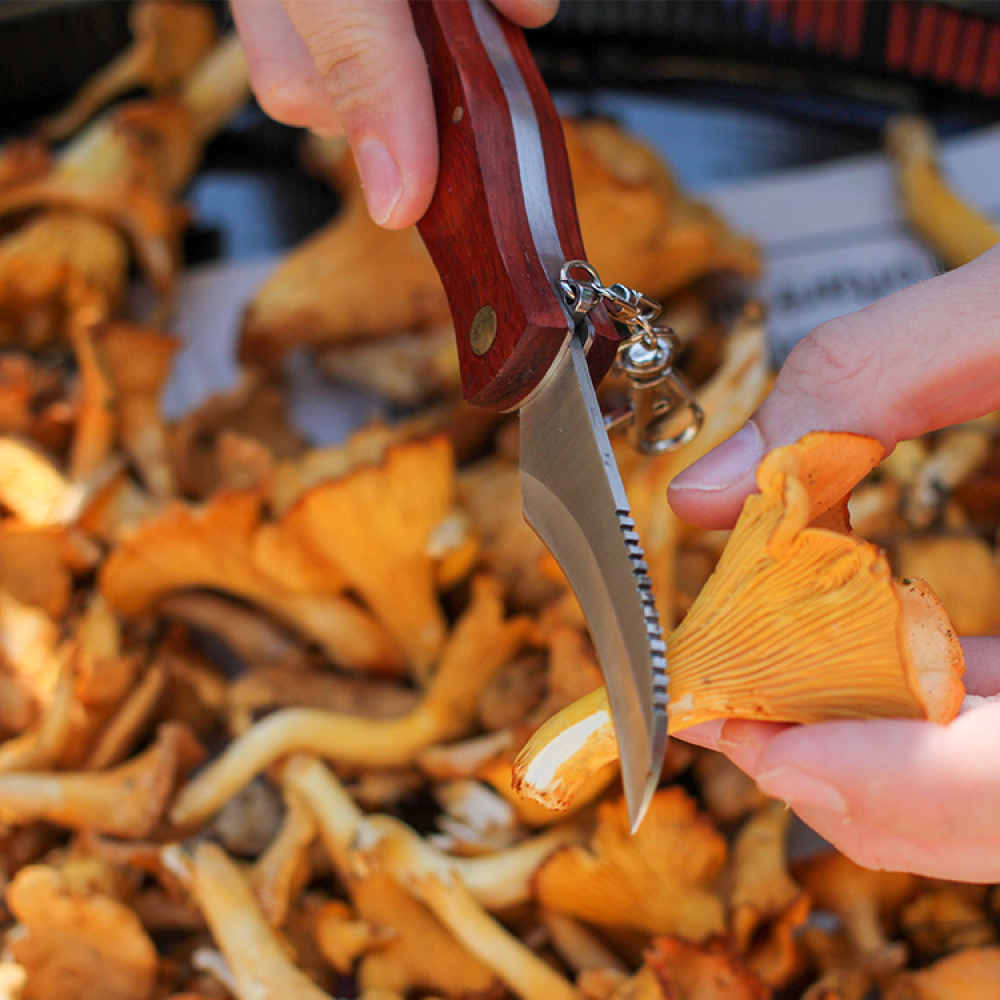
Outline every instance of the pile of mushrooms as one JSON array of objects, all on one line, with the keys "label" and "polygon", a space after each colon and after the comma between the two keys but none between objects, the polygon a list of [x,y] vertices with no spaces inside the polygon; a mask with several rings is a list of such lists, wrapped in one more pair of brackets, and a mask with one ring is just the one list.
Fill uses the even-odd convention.
[{"label": "pile of mushrooms", "polygon": [[[582,614],[559,570],[520,517],[515,427],[509,418],[471,413],[456,396],[454,354],[439,285],[415,232],[385,233],[367,221],[353,168],[340,145],[307,139],[304,162],[342,192],[342,213],[286,256],[246,305],[239,384],[174,421],[160,405],[178,343],[167,322],[184,216],[177,194],[196,169],[203,145],[245,102],[248,87],[238,41],[216,37],[199,4],[136,5],[136,44],[43,133],[71,130],[61,148],[37,139],[0,150],[0,633],[0,1000],[281,1000],[521,997],[525,1000],[929,1000],[990,997],[1000,968],[995,895],[987,888],[865,871],[829,850],[789,856],[797,821],[722,757],[673,739],[646,821],[630,834],[602,680]],[[613,124],[566,123],[585,236],[601,271],[661,298],[687,349],[682,364],[707,413],[698,442],[672,456],[618,455],[669,638],[675,727],[728,715],[799,722],[858,715],[924,716],[945,725],[962,704],[961,659],[953,632],[996,628],[995,519],[998,459],[992,418],[915,442],[884,461],[875,441],[821,432],[770,455],[734,532],[697,532],[672,516],[664,488],[681,466],[737,430],[771,385],[764,316],[752,306],[730,324],[714,309],[715,279],[753,279],[761,269],[755,246],[682,191],[662,159]],[[288,419],[285,354],[305,347],[324,368],[385,392],[403,415],[373,422],[336,446],[314,447]],[[904,188],[937,191],[932,228],[954,216],[941,173],[921,168]],[[160,309],[136,317],[122,294],[135,264],[158,296]],[[972,595],[947,570],[953,543],[982,575]],[[97,111],[122,83],[151,93]],[[407,379],[380,376],[407,357]]]}]

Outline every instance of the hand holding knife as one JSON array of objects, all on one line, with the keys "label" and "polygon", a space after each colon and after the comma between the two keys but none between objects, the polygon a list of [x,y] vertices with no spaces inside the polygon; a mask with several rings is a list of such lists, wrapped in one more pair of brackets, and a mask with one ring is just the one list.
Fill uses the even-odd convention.
[{"label": "hand holding knife", "polygon": [[[559,562],[586,615],[609,694],[620,753],[626,801],[633,829],[638,826],[658,782],[667,740],[667,654],[641,549],[594,389],[617,356],[622,338],[608,310],[638,335],[640,366],[657,350],[654,304],[622,286],[603,287],[585,261],[561,123],[520,31],[483,0],[410,0],[414,21],[429,64],[441,147],[441,165],[435,196],[418,227],[441,276],[455,324],[464,394],[471,403],[520,413],[522,498],[525,516]],[[669,378],[670,343],[661,338],[660,372],[666,366],[666,402],[680,398],[687,410],[687,424],[669,443],[686,440],[697,426],[700,411]],[[670,404],[655,416],[670,419],[677,408]]]}]

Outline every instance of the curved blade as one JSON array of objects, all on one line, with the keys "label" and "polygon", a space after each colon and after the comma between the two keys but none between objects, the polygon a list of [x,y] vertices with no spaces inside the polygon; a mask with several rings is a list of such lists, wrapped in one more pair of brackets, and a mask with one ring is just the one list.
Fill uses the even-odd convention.
[{"label": "curved blade", "polygon": [[520,454],[522,498],[525,517],[558,561],[576,593],[590,627],[607,687],[618,741],[627,806],[633,830],[637,829],[658,781],[667,742],[667,670],[666,650],[637,534],[588,371],[584,351],[578,336],[572,336],[542,385],[520,410],[521,432]]}]

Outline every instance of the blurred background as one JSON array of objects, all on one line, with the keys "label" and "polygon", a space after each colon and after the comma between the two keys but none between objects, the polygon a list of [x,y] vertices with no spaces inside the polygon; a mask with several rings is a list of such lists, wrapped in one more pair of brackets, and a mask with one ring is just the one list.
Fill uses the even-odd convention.
[{"label": "blurred background", "polygon": [[[795,166],[825,162],[879,148],[882,128],[891,114],[906,110],[930,117],[942,139],[1000,121],[1000,3],[915,0],[564,0],[554,23],[528,36],[543,74],[567,113],[614,116],[652,142],[666,156],[682,183],[693,192]],[[337,204],[328,186],[306,176],[295,163],[297,131],[277,125],[251,106],[214,141],[187,196],[197,221],[188,241],[188,263],[253,256],[292,245],[334,213]],[[41,116],[57,109],[130,39],[128,0],[6,0],[0,7],[0,131],[7,136],[27,132]],[[229,23],[226,4],[212,2],[221,23]]]}]

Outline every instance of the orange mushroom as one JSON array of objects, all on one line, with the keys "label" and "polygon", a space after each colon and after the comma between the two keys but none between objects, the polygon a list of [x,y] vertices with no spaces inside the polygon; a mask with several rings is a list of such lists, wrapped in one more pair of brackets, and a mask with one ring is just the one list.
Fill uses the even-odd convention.
[{"label": "orange mushroom", "polygon": [[633,928],[652,934],[677,934],[697,941],[724,930],[723,903],[714,887],[727,857],[725,841],[682,788],[675,786],[656,792],[641,828],[632,837],[623,801],[604,801],[598,808],[598,825],[588,845],[570,845],[555,852],[542,865],[534,879],[535,895],[541,905],[603,927]]},{"label": "orange mushroom", "polygon": [[7,889],[6,900],[18,924],[7,942],[16,961],[27,970],[21,1000],[50,1000],[55,997],[77,1000],[97,995],[107,1000],[151,1000],[157,976],[157,949],[129,905],[101,891],[87,891],[71,884],[58,869],[44,864],[22,867]]},{"label": "orange mushroom", "polygon": [[153,745],[126,763],[105,772],[19,772],[0,774],[0,817],[6,822],[23,822],[44,819],[66,827],[93,830],[123,837],[146,837],[162,819],[169,799],[180,775],[200,760],[201,749],[182,725],[173,722],[163,724]]},{"label": "orange mushroom", "polygon": [[770,1000],[773,991],[754,972],[743,964],[724,939],[714,938],[700,944],[675,936],[658,938],[645,957],[645,964],[652,969],[659,981],[664,997],[682,997],[686,1000]]},{"label": "orange mushroom", "polygon": [[146,0],[132,7],[130,18],[133,41],[130,46],[88,80],[64,109],[40,123],[39,131],[48,140],[59,141],[67,138],[105,105],[136,87],[144,87],[154,93],[164,93],[178,86],[210,49],[217,37],[217,28],[212,10],[199,3],[183,2],[162,3]]},{"label": "orange mushroom", "polygon": [[389,447],[380,463],[359,467],[342,478],[323,483],[303,494],[285,515],[284,524],[324,564],[332,567],[370,609],[401,648],[417,678],[425,681],[443,646],[446,632],[444,613],[439,603],[432,544],[437,528],[454,512],[454,460],[449,443],[442,435],[430,439],[409,441]]},{"label": "orange mushroom", "polygon": [[903,213],[910,226],[942,259],[947,267],[957,267],[980,255],[1000,240],[1000,229],[989,215],[975,207],[952,187],[942,172],[938,159],[937,139],[930,121],[915,115],[900,115],[890,120],[885,131],[885,145],[892,164]]},{"label": "orange mushroom", "polygon": [[295,997],[301,1000],[331,1000],[330,996],[309,979],[289,955],[285,942],[267,922],[257,904],[248,881],[234,860],[221,848],[211,842],[203,842],[194,849],[190,862],[192,891],[226,960],[236,996],[244,1000],[259,997]]},{"label": "orange mushroom", "polygon": [[903,941],[893,939],[893,933],[901,908],[918,892],[919,882],[916,876],[905,872],[876,871],[863,868],[832,849],[801,860],[793,866],[794,876],[811,898],[815,909],[832,913],[838,918],[852,948],[854,963],[875,974],[884,974],[901,968],[906,963],[907,947]]},{"label": "orange mushroom", "polygon": [[[102,566],[100,580],[101,590],[113,610],[132,618],[152,613],[160,601],[174,592],[195,588],[212,588],[258,603],[324,647],[338,664],[347,667],[391,668],[400,661],[397,649],[383,628],[357,603],[341,593],[342,578],[334,572],[327,574],[327,586],[316,589],[316,575],[309,577],[310,589],[289,589],[275,564],[261,559],[257,548],[261,536],[261,497],[251,494],[219,493],[202,510],[177,502],[148,518],[113,551]],[[288,558],[296,558],[295,549],[289,548]]]},{"label": "orange mushroom", "polygon": [[991,1000],[996,995],[997,985],[1000,980],[1000,947],[984,947],[966,949],[950,955],[923,969],[901,974],[890,984],[885,993],[886,1000]]},{"label": "orange mushroom", "polygon": [[[894,580],[885,553],[847,532],[846,494],[881,458],[882,446],[873,439],[842,433],[811,433],[796,444],[772,451],[760,464],[757,479],[760,492],[749,497],[713,574],[684,619],[666,640],[670,672],[670,727],[673,732],[710,719],[734,717],[804,723],[836,718],[917,717],[945,723],[956,715],[964,698],[962,652],[955,632],[934,593],[919,580]],[[605,688],[601,688],[548,720],[526,744],[515,766],[515,783],[522,793],[562,809],[588,775],[617,754]]]},{"label": "orange mushroom", "polygon": [[441,664],[423,698],[407,714],[387,720],[307,708],[280,709],[254,724],[181,790],[172,809],[173,822],[184,826],[206,818],[252,777],[275,760],[295,751],[310,751],[340,762],[386,768],[404,765],[429,744],[461,734],[472,726],[477,697],[483,685],[522,645],[529,622],[522,618],[506,618],[495,582],[482,578],[473,589],[473,599],[442,652]]}]

